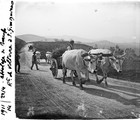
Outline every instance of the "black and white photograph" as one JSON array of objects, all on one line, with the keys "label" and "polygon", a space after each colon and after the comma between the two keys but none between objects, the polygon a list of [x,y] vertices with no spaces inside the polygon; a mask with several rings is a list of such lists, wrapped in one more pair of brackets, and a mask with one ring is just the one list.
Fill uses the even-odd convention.
[{"label": "black and white photograph", "polygon": [[15,114],[17,119],[133,119],[140,118],[140,1],[134,0],[74,0],[37,0],[33,1],[21,0],[17,0],[14,2],[15,8],[15,31],[14,42],[15,48],[14,52],[15,94]]}]

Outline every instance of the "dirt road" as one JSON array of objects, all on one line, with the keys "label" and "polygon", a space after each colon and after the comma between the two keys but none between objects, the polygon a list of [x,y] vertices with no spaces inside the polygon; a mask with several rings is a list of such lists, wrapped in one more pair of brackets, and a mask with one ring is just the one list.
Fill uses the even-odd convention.
[{"label": "dirt road", "polygon": [[49,68],[50,66],[46,64],[39,64],[39,70],[36,70],[35,65],[32,71],[30,68],[32,52],[28,52],[28,45],[22,49],[21,58],[21,73],[16,74],[16,114],[18,118],[136,118],[140,117],[140,83],[135,83],[109,78],[108,79],[109,87],[105,87],[103,82],[101,85],[97,85],[95,81],[95,76],[93,75],[90,76],[91,82],[84,85],[84,90],[80,90],[78,80],[76,81],[77,83],[76,87],[72,86],[72,83],[69,77],[66,80],[66,84],[63,84],[62,80],[62,73],[60,69],[59,72],[58,79],[54,79]]}]

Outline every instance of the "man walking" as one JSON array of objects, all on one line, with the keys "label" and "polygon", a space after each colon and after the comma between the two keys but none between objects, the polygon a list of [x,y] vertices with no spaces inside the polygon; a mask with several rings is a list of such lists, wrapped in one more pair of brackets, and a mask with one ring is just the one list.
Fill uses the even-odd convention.
[{"label": "man walking", "polygon": [[35,63],[36,66],[36,69],[39,70],[38,68],[37,61],[36,52],[34,52],[32,58],[32,62],[31,71]]}]

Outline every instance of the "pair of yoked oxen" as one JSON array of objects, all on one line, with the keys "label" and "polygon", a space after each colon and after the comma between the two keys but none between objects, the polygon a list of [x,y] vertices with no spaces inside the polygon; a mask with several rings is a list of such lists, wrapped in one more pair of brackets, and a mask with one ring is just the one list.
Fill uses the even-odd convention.
[{"label": "pair of yoked oxen", "polygon": [[[75,49],[73,50],[69,50],[64,52],[62,56],[62,59],[63,83],[65,83],[65,79],[67,71],[67,69],[71,70],[71,73],[70,73],[73,85],[76,86],[75,81],[73,77],[73,75],[76,71],[79,80],[80,82],[80,88],[83,89],[83,84],[87,81],[90,81],[89,77],[89,73],[95,74],[96,78],[96,81],[99,85],[104,79],[105,81],[105,85],[108,86],[107,79],[107,75],[109,71],[110,67],[110,66],[114,68],[117,72],[121,72],[122,70],[122,64],[124,60],[125,54],[117,56],[110,51],[111,50],[105,49],[93,49],[88,52],[82,49]],[[98,79],[97,72],[97,67],[98,67],[102,70],[103,76],[100,80]],[[82,81],[81,73],[83,73],[85,76],[85,81]]]}]

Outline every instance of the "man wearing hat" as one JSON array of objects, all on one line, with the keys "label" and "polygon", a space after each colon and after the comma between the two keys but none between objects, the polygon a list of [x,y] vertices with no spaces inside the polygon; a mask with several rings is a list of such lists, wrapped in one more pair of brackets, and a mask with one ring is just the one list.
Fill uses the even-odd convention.
[{"label": "man wearing hat", "polygon": [[32,58],[32,62],[31,71],[35,63],[36,66],[36,69],[39,70],[38,68],[37,61],[36,52],[34,52]]}]

